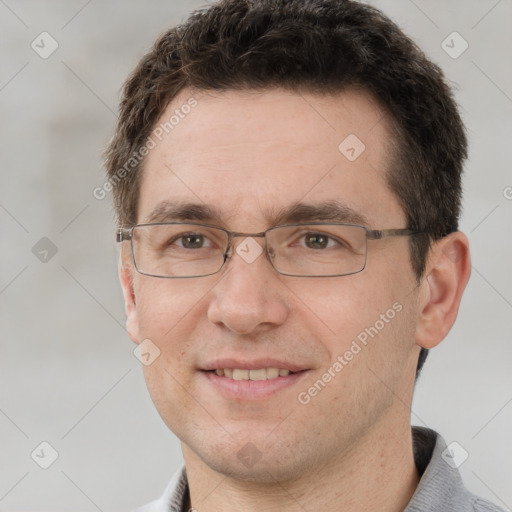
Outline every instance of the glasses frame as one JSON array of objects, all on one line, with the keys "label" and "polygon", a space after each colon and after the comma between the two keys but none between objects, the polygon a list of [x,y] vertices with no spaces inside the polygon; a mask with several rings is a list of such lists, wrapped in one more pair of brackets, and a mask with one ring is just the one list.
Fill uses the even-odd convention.
[{"label": "glasses frame", "polygon": [[[208,224],[189,222],[171,222],[149,223],[136,224],[128,228],[118,228],[116,231],[116,242],[119,243],[126,241],[130,241],[131,252],[135,267],[140,274],[148,276],[166,279],[182,279],[200,277],[205,277],[217,274],[224,268],[226,261],[233,255],[230,252],[234,238],[241,237],[265,238],[265,251],[272,266],[279,274],[287,276],[298,277],[339,277],[356,274],[362,272],[366,267],[368,250],[366,245],[364,266],[359,270],[349,273],[325,275],[299,275],[282,272],[275,267],[267,244],[266,235],[269,231],[284,227],[293,227],[323,225],[342,226],[348,226],[362,228],[366,234],[366,240],[379,240],[387,237],[408,236],[425,233],[424,231],[402,228],[397,228],[378,230],[373,230],[363,225],[348,223],[313,221],[315,222],[286,224],[273,226],[262,232],[250,233],[230,231],[219,226]],[[135,228],[147,226],[156,226],[159,225],[184,225],[197,226],[216,229],[227,233],[227,244],[223,256],[223,261],[219,269],[215,272],[193,276],[164,276],[143,272],[138,268],[133,245],[133,232]]]}]

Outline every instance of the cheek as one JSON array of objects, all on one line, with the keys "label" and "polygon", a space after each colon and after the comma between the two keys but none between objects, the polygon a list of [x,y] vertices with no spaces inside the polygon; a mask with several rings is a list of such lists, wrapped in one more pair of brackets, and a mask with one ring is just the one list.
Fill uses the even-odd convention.
[{"label": "cheek", "polygon": [[176,337],[175,331],[190,323],[191,319],[201,313],[204,309],[205,288],[204,283],[198,283],[193,280],[175,280],[146,277],[140,281],[136,294],[137,310],[141,336],[149,337],[153,336],[161,342],[166,342]]},{"label": "cheek", "polygon": [[137,289],[137,309],[140,339],[149,339],[158,347],[159,355],[150,365],[143,365],[144,376],[149,393],[160,415],[170,428],[177,425],[168,423],[173,418],[177,418],[191,406],[183,390],[191,387],[191,371],[193,348],[190,340],[194,337],[193,332],[198,324],[199,316],[205,315],[204,306],[205,285],[200,288],[191,280],[187,281],[168,280],[148,277],[141,280]]},{"label": "cheek", "polygon": [[307,329],[317,326],[319,336],[325,340],[331,354],[335,356],[368,328],[374,325],[380,318],[380,314],[384,314],[391,309],[389,316],[394,316],[395,312],[392,308],[395,301],[394,297],[399,295],[390,286],[377,288],[379,282],[375,282],[369,275],[362,272],[357,274],[322,281],[318,280],[307,288],[296,286],[290,286],[297,300],[295,306],[296,311]]},{"label": "cheek", "polygon": [[324,362],[331,365],[341,357],[342,361],[344,378],[338,380],[338,386],[348,385],[347,389],[338,390],[341,394],[351,392],[357,389],[368,398],[375,391],[374,386],[382,386],[381,380],[394,388],[393,382],[397,368],[405,368],[414,346],[414,306],[408,277],[403,275],[389,278],[389,268],[374,269],[381,278],[377,279],[372,271],[341,277],[337,280],[319,284],[315,291],[301,297],[308,308],[301,307],[302,314],[307,313],[307,319],[303,320],[305,328],[310,329],[313,322],[323,331],[321,337],[328,354],[328,361]]},{"label": "cheek", "polygon": [[144,366],[144,373],[148,388],[159,410],[159,402],[165,403],[164,393],[177,397],[181,396],[180,385],[187,387],[193,362],[194,348],[191,344],[194,337],[194,332],[200,323],[200,319],[206,315],[205,302],[205,288],[192,282],[148,278],[147,282],[141,284],[138,290],[138,304],[137,309],[140,340],[149,339],[159,348],[159,356],[150,366]]}]

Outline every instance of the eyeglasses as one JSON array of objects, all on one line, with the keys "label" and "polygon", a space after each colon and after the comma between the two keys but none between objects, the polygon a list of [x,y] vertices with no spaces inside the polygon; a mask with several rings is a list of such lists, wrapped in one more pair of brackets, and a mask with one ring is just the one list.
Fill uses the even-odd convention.
[{"label": "eyeglasses", "polygon": [[[166,223],[138,224],[130,228],[118,228],[117,233],[117,242],[130,241],[135,266],[138,272],[145,275],[164,278],[185,278],[209,276],[218,273],[232,254],[230,251],[234,237],[264,237],[266,242],[266,252],[274,269],[282,275],[302,277],[333,277],[354,274],[362,271],[366,267],[367,251],[367,240],[376,240],[386,237],[415,235],[421,232],[408,229],[371,230],[363,226],[354,224],[313,222],[306,224],[289,224],[272,227],[263,232],[255,233],[231,232],[221,227],[204,224],[174,222]],[[253,241],[251,250],[245,243],[245,251],[239,248],[236,252],[244,258],[243,252],[261,253],[263,249],[256,248]]]}]

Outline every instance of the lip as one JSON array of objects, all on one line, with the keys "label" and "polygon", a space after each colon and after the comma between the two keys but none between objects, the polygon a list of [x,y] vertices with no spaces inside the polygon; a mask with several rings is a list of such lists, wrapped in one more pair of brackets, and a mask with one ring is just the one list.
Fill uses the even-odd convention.
[{"label": "lip", "polygon": [[[309,372],[308,370],[299,370],[286,376],[280,376],[276,378],[262,381],[240,380],[240,381],[222,376],[218,376],[215,372],[203,370],[198,373],[209,388],[213,387],[216,392],[221,394],[225,398],[231,400],[259,400],[264,399],[297,383],[303,379]],[[252,363],[245,363],[253,366],[235,366],[235,368],[246,369],[252,369],[261,368],[267,366],[256,366]],[[218,366],[215,368],[228,368],[228,366]],[[280,367],[270,365],[267,367]],[[279,368],[287,368],[282,366]]]},{"label": "lip", "polygon": [[201,367],[200,370],[209,371],[217,369],[245,369],[249,370],[253,369],[270,368],[286,369],[292,372],[301,372],[309,368],[292,363],[272,358],[259,358],[250,360],[244,360],[232,358],[223,358],[221,359],[217,359]]}]

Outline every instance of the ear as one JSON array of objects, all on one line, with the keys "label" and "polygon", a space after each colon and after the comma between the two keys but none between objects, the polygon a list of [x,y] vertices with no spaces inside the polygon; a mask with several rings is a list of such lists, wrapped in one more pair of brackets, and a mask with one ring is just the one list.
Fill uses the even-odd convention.
[{"label": "ear", "polygon": [[439,344],[449,332],[455,321],[463,293],[469,279],[471,271],[471,263],[468,238],[461,232],[454,232],[435,242],[431,247],[424,278],[420,285],[420,305],[419,316],[416,331],[416,344],[423,348],[430,349]]},{"label": "ear", "polygon": [[119,259],[119,277],[123,293],[125,304],[125,310],[127,318],[126,323],[126,328],[129,335],[133,342],[137,344],[139,343],[139,328],[137,308],[134,287],[134,282],[135,270],[130,250],[127,243],[123,243],[122,246]]}]

